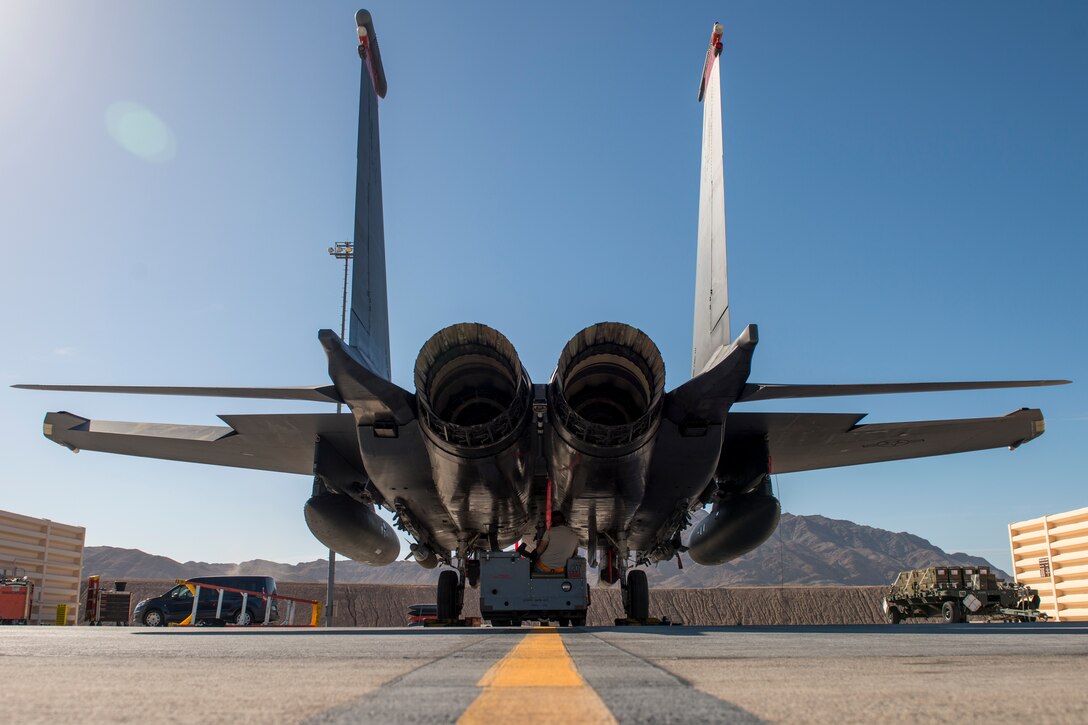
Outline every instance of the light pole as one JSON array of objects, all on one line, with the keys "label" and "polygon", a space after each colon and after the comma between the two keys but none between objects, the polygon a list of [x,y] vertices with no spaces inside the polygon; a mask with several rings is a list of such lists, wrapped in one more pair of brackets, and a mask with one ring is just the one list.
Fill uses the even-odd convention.
[{"label": "light pole", "polygon": [[[342,300],[341,339],[345,338],[348,297],[347,298],[350,265],[353,258],[353,244],[349,242],[337,242],[334,247],[328,247],[328,254],[344,261],[344,271]],[[332,627],[335,587],[335,570],[336,552],[330,548],[328,555],[328,577],[325,616],[325,627]],[[342,404],[337,402],[337,413],[342,413]]]},{"label": "light pole", "polygon": [[[344,265],[343,292],[342,303],[341,338],[345,337],[346,323],[348,281],[350,264],[353,257],[353,244],[350,242],[337,242],[334,247],[329,247],[327,251],[332,256],[338,259],[344,259]],[[340,404],[338,404],[338,412],[340,412]]]}]

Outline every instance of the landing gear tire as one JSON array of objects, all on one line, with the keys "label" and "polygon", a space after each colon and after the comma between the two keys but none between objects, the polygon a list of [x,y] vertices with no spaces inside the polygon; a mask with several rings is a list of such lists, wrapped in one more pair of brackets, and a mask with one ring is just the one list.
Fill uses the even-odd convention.
[{"label": "landing gear tire", "polygon": [[628,617],[641,623],[645,623],[649,616],[649,593],[647,577],[645,570],[632,570],[627,574],[626,613]]},{"label": "landing gear tire", "polygon": [[467,584],[474,589],[478,587],[480,574],[481,565],[479,560],[470,560],[465,563],[465,573]]},{"label": "landing gear tire", "polygon": [[558,627],[567,627],[571,626],[571,620],[568,618],[559,618],[557,621]]},{"label": "landing gear tire", "polygon": [[439,621],[450,622],[459,619],[460,611],[460,594],[459,590],[460,584],[458,572],[447,569],[440,572],[437,588],[437,617]]},{"label": "landing gear tire", "polygon": [[571,619],[571,625],[574,627],[584,627],[586,623],[586,619],[583,615],[582,617],[576,617]]},{"label": "landing gear tire", "polygon": [[941,612],[943,621],[947,623],[959,623],[963,621],[963,613],[961,608],[957,602],[951,601],[946,601],[942,606]]}]

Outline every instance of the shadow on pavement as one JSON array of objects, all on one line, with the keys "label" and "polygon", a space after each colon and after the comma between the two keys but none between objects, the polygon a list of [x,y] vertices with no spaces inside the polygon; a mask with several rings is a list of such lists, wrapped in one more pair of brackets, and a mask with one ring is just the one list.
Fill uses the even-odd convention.
[{"label": "shadow on pavement", "polygon": [[1007,634],[1018,635],[1058,635],[1081,634],[1088,636],[1088,622],[1064,622],[1060,623],[1008,623],[857,625],[705,626],[644,626],[547,628],[523,627],[497,628],[491,627],[343,628],[251,629],[210,627],[153,629],[136,630],[131,633],[143,636],[367,636],[479,636],[518,635],[545,629],[562,633],[631,633],[694,637],[715,634],[743,633],[790,634],[873,634],[901,636],[943,634],[972,635]]}]

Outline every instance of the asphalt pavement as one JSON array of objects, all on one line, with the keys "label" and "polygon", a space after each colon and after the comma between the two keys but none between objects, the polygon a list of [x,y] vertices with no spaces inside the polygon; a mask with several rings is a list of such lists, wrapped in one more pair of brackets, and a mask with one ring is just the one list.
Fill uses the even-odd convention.
[{"label": "asphalt pavement", "polygon": [[542,722],[700,723],[930,721],[1083,722],[1088,706],[1088,623],[809,627],[705,627],[461,629],[195,629],[0,627],[0,665],[4,719],[9,722],[248,722],[323,723]]}]

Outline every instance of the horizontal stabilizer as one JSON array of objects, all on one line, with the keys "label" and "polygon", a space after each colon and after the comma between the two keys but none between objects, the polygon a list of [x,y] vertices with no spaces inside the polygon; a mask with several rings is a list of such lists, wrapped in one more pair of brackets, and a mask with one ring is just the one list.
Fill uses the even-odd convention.
[{"label": "horizontal stabilizer", "polygon": [[74,451],[89,450],[144,457],[301,474],[312,474],[316,437],[328,440],[348,462],[363,470],[355,437],[354,421],[350,414],[297,414],[229,415],[220,416],[226,426],[207,426],[89,420],[66,412],[47,413],[44,423],[44,433],[47,438]]},{"label": "horizontal stabilizer", "polygon": [[731,441],[739,443],[761,437],[766,440],[773,474],[941,455],[1005,447],[1014,448],[1041,435],[1045,428],[1042,412],[1037,409],[1022,409],[1001,417],[968,419],[858,425],[864,414],[786,413],[730,413],[726,421],[725,450],[730,450]]},{"label": "horizontal stabilizer", "polygon": [[11,387],[20,389],[67,392],[111,393],[178,396],[290,400],[339,403],[343,402],[334,385],[259,388],[255,387],[188,387],[166,386],[114,386],[17,384]]},{"label": "horizontal stabilizer", "polygon": [[955,391],[1048,386],[1070,384],[1069,380],[1031,380],[1023,381],[934,382],[924,383],[891,383],[842,385],[747,384],[736,402],[746,402],[766,400],[906,393]]}]

